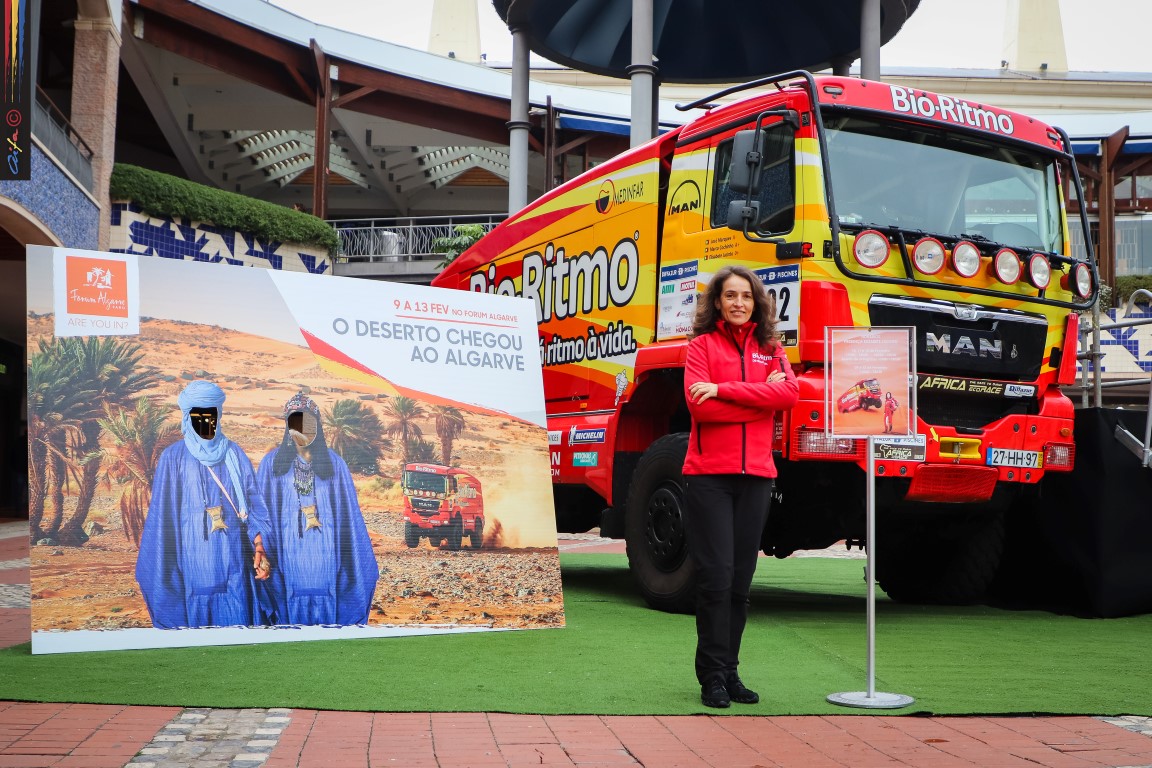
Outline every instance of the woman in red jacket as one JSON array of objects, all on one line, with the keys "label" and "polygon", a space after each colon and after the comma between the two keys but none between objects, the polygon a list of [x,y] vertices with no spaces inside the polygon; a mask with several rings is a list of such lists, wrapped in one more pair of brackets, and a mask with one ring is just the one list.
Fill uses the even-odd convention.
[{"label": "woman in red jacket", "polygon": [[685,395],[693,421],[684,468],[686,491],[686,522],[690,553],[698,573],[696,620],[698,637],[695,664],[703,705],[726,708],[733,701],[756,704],[760,696],[743,685],[737,672],[740,643],[748,612],[749,593],[776,473],[772,455],[775,413],[797,403],[798,384],[775,334],[777,308],[761,282],[747,267],[724,267],[714,276],[699,304],[685,366]]}]

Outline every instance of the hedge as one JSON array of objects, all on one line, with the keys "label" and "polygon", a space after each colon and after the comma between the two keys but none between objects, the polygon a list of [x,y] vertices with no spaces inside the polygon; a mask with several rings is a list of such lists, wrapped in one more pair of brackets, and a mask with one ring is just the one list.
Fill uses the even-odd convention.
[{"label": "hedge", "polygon": [[183,218],[251,234],[268,241],[290,242],[327,248],[329,255],[336,255],[340,240],[332,227],[317,217],[281,206],[127,164],[116,164],[111,175],[110,196],[113,200],[129,200],[140,206],[144,213],[155,217]]},{"label": "hedge", "polygon": [[[1127,275],[1117,277],[1115,294],[1117,306],[1124,306],[1132,294],[1137,290],[1142,288],[1152,292],[1152,275]],[[1142,304],[1150,303],[1145,299]]]}]

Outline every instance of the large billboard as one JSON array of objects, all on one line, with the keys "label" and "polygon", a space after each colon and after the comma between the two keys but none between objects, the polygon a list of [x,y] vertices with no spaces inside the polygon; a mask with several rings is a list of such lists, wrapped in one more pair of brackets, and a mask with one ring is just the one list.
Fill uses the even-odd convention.
[{"label": "large billboard", "polygon": [[378,282],[57,248],[28,247],[28,419],[33,653],[559,627],[564,623],[534,305],[523,299]]}]

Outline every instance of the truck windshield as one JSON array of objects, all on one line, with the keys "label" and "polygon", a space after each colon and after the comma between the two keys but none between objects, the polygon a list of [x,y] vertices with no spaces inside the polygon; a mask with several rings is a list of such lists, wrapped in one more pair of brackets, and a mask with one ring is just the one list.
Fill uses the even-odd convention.
[{"label": "truck windshield", "polygon": [[871,226],[955,237],[984,238],[1005,246],[1059,253],[1064,250],[1056,159],[1050,155],[961,133],[894,122],[831,113],[824,115],[835,206],[841,225],[848,228]]},{"label": "truck windshield", "polygon": [[439,493],[445,493],[447,486],[447,476],[424,472],[404,471],[404,487],[410,491],[419,491]]}]

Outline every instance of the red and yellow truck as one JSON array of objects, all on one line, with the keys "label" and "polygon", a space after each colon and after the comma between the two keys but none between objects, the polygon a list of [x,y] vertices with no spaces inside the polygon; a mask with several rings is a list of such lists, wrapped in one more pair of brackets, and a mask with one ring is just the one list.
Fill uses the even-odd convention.
[{"label": "red and yellow truck", "polygon": [[[778,491],[762,541],[763,550],[779,557],[843,540],[864,545],[866,441],[830,437],[825,431],[825,327],[906,326],[915,328],[917,437],[876,448],[878,581],[895,599],[961,602],[979,599],[993,577],[1003,549],[1005,517],[1021,494],[1034,493],[1045,473],[1073,469],[1073,405],[1058,387],[1074,381],[1078,313],[1095,301],[1098,281],[1083,213],[1073,240],[1065,213],[1065,195],[1081,188],[1066,134],[1025,115],[959,98],[879,82],[795,72],[724,91],[688,108],[706,107],[703,116],[595,167],[514,214],[443,271],[434,285],[531,298],[537,307],[558,528],[565,532],[600,527],[602,534],[626,539],[630,566],[648,603],[666,610],[690,610],[696,575],[686,553],[681,468],[690,423],[683,396],[683,362],[698,298],[713,273],[729,263],[750,266],[777,298],[779,331],[800,384],[800,400],[778,427]],[[745,88],[758,94],[717,108],[705,103]]]},{"label": "red and yellow truck", "polygon": [[459,550],[463,537],[468,537],[471,548],[480,549],[483,545],[485,522],[483,493],[480,481],[473,475],[459,468],[427,463],[409,463],[404,465],[401,482],[404,499],[404,536],[406,547],[417,547],[420,539],[426,537],[431,547],[445,546],[450,550]]}]

